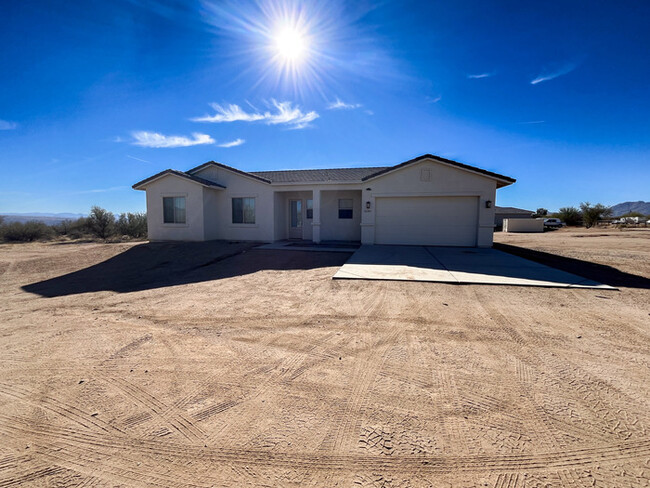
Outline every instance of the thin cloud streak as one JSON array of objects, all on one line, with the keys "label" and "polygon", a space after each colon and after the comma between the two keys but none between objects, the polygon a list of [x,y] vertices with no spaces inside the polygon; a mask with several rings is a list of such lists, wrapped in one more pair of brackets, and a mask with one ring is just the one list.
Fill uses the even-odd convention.
[{"label": "thin cloud streak", "polygon": [[299,106],[295,105],[288,101],[279,102],[272,98],[271,103],[276,112],[267,111],[263,112],[256,111],[254,112],[247,112],[238,105],[234,104],[221,105],[216,103],[210,104],[216,113],[213,115],[207,115],[190,119],[190,120],[196,122],[223,123],[228,122],[262,122],[268,125],[286,125],[293,129],[301,129],[309,126],[309,123],[318,118],[319,114],[314,111],[304,113]]},{"label": "thin cloud streak", "polygon": [[540,124],[545,123],[545,120],[538,120],[534,121],[530,121],[520,122],[521,125],[525,125]]},{"label": "thin cloud streak", "polygon": [[134,160],[147,163],[151,163],[151,161],[146,160],[129,155],[126,155],[126,157],[127,157]]},{"label": "thin cloud streak", "polygon": [[442,100],[442,96],[440,95],[434,98],[434,97],[427,96],[426,99],[427,103],[437,103]]},{"label": "thin cloud streak", "polygon": [[0,130],[13,130],[17,128],[19,125],[15,122],[0,119]]},{"label": "thin cloud streak", "polygon": [[533,85],[543,82],[548,81],[567,74],[571,72],[576,69],[577,65],[574,63],[568,63],[555,70],[551,71],[544,71],[537,77],[530,82]]},{"label": "thin cloud streak", "polygon": [[232,141],[219,144],[217,144],[218,147],[227,148],[239,146],[245,143],[245,139],[238,138]]},{"label": "thin cloud streak", "polygon": [[72,193],[74,194],[86,194],[103,193],[122,190],[128,188],[125,186],[118,186],[114,187],[99,189],[84,190],[75,192]]},{"label": "thin cloud streak", "polygon": [[363,106],[357,103],[346,103],[341,100],[337,97],[335,102],[330,103],[327,107],[328,110],[348,110],[360,108]]},{"label": "thin cloud streak", "polygon": [[206,134],[196,133],[192,133],[192,138],[174,135],[168,136],[159,133],[144,131],[136,131],[132,133],[134,140],[131,144],[143,147],[156,148],[168,148],[185,147],[208,144],[214,144],[215,140],[210,136]]},{"label": "thin cloud streak", "polygon": [[494,73],[490,73],[486,72],[486,73],[475,74],[471,74],[467,75],[467,78],[470,79],[481,79],[490,77],[494,76]]}]

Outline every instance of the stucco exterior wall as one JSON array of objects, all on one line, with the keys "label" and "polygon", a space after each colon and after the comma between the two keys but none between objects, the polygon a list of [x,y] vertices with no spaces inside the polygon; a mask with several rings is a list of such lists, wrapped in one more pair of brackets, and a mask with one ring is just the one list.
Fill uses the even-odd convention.
[{"label": "stucco exterior wall", "polygon": [[[361,240],[361,192],[358,190],[338,190],[334,191],[321,191],[321,234],[320,236],[322,240],[336,240],[357,241]],[[353,199],[353,219],[338,219],[339,199]]]},{"label": "stucco exterior wall", "polygon": [[[426,160],[386,174],[365,182],[363,186],[362,199],[363,209],[361,227],[361,241],[365,244],[372,244],[375,240],[374,226],[375,222],[375,197],[422,196],[477,196],[479,200],[479,211],[477,233],[477,246],[482,247],[491,247],[493,242],[494,216],[494,205],[496,193],[496,181],[488,177],[455,168],[429,160]],[[492,201],[492,208],[486,208],[486,201]],[[365,209],[365,202],[370,202],[370,210]]]},{"label": "stucco exterior wall", "polygon": [[[209,201],[210,207],[205,207],[211,221],[209,238],[218,239],[273,242],[275,222],[273,211],[274,205],[274,193],[271,185],[221,168],[207,167],[195,175],[223,185],[226,189],[217,191],[217,195]],[[255,224],[232,224],[232,198],[243,197],[255,198]]]},{"label": "stucco exterior wall", "polygon": [[[204,228],[203,195],[203,186],[188,180],[171,175],[167,175],[149,184],[146,191],[148,236],[151,241],[167,240],[194,241],[200,241],[205,240]],[[181,197],[186,197],[186,224],[167,224],[163,222],[163,197]]]}]

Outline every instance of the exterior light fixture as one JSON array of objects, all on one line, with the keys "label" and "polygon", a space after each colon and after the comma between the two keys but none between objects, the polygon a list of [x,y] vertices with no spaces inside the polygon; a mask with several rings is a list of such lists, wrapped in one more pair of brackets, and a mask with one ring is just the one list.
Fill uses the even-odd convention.
[{"label": "exterior light fixture", "polygon": [[487,200],[485,203],[486,208],[491,208],[492,206],[492,202],[491,200]]},{"label": "exterior light fixture", "polygon": [[368,201],[366,203],[366,209],[368,209],[368,211],[371,207],[371,203],[372,202]]}]

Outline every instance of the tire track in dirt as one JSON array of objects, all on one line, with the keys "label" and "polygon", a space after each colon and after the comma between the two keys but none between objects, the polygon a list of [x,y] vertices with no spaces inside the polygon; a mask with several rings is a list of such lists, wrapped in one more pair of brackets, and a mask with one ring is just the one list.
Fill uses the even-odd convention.
[{"label": "tire track in dirt", "polygon": [[[252,391],[236,399],[228,399],[212,407],[214,414],[218,414],[228,410],[233,415],[237,415],[236,422],[229,422],[208,436],[208,442],[214,442],[220,437],[220,445],[228,446],[232,439],[236,438],[236,432],[250,427],[255,418],[262,418],[269,413],[272,408],[269,404],[262,405],[254,400],[260,398],[273,388],[277,388],[284,384],[289,383],[294,379],[304,373],[307,368],[316,363],[322,361],[323,356],[329,357],[329,355],[317,352],[317,350],[329,345],[332,338],[337,336],[333,330],[316,341],[304,345],[295,352],[275,365],[262,369],[256,368],[243,376],[242,383],[257,379],[261,373],[267,376],[260,382],[256,383]],[[308,360],[315,355],[317,359],[315,363]],[[204,410],[200,414],[204,418],[208,412]]]},{"label": "tire track in dirt", "polygon": [[0,423],[0,433],[15,437],[29,435],[38,437],[40,446],[48,438],[53,444],[51,448],[63,452],[64,448],[81,453],[91,451],[96,455],[114,456],[130,459],[144,455],[160,456],[169,462],[173,462],[192,470],[188,463],[200,459],[214,463],[232,463],[263,468],[284,467],[305,470],[332,470],[355,471],[360,468],[390,472],[423,472],[436,473],[473,472],[514,472],[545,471],[551,469],[568,469],[603,463],[620,463],[650,456],[650,439],[595,447],[537,454],[454,456],[374,456],[355,454],[296,453],[255,450],[212,449],[169,442],[157,442],[152,440],[130,439],[123,436],[98,436],[73,432],[62,441],[60,429],[35,425],[29,421],[21,422],[11,416],[12,421]]},{"label": "tire track in dirt", "polygon": [[[10,397],[31,405],[51,411],[70,421],[80,425],[86,429],[93,430],[99,430],[107,434],[116,432],[121,434],[125,434],[122,430],[115,426],[93,416],[89,413],[85,412],[78,408],[44,394],[37,394],[25,388],[22,388],[15,385],[8,385],[4,383],[0,383],[0,394]],[[33,396],[38,396],[38,401],[32,400]]]},{"label": "tire track in dirt", "polygon": [[199,428],[185,415],[180,411],[173,411],[169,407],[152,395],[147,392],[142,388],[121,378],[113,377],[104,377],[103,381],[114,387],[127,396],[146,408],[156,416],[164,421],[167,425],[190,441],[197,441],[205,438],[206,434]]},{"label": "tire track in dirt", "polygon": [[[534,375],[537,382],[542,381],[549,387],[555,386],[562,391],[564,396],[570,395],[588,410],[597,420],[598,425],[589,425],[585,427],[573,426],[572,433],[581,433],[580,437],[600,443],[609,434],[614,434],[626,441],[634,432],[643,439],[649,431],[644,422],[640,422],[637,414],[630,414],[623,406],[635,404],[640,412],[646,411],[645,406],[633,398],[629,397],[601,379],[593,376],[584,371],[569,360],[558,355],[539,356],[543,346],[537,334],[532,334],[527,341],[516,331],[511,321],[488,300],[484,300],[478,292],[474,291],[477,301],[491,317],[496,317],[495,323],[504,324],[503,329],[513,340],[514,344],[509,353],[516,358],[517,368],[524,376],[530,377]],[[537,417],[552,435],[551,439],[561,448],[568,448],[563,438],[563,431],[558,428],[556,418],[539,405],[528,388],[524,388],[523,393],[532,405]],[[553,371],[552,375],[536,373],[541,365]],[[566,426],[569,422],[564,421],[561,425]],[[577,421],[584,422],[584,418]]]}]

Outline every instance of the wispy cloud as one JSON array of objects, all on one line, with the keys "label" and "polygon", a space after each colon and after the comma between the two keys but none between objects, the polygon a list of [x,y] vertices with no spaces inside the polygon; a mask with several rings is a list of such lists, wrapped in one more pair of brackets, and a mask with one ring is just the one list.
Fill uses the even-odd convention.
[{"label": "wispy cloud", "polygon": [[545,123],[545,120],[535,120],[533,121],[528,121],[518,123],[521,125],[529,125],[540,124]]},{"label": "wispy cloud", "polygon": [[184,136],[171,135],[169,136],[158,133],[145,131],[137,131],[132,132],[133,140],[132,144],[144,147],[157,148],[169,148],[184,147],[207,144],[214,144],[215,140],[210,136],[206,134],[196,133],[192,133],[191,138]]},{"label": "wispy cloud", "polygon": [[436,97],[432,97],[428,96],[426,98],[427,103],[435,103],[439,102],[442,98],[442,96],[440,95]]},{"label": "wispy cloud", "polygon": [[327,107],[328,110],[347,110],[361,108],[363,105],[356,103],[346,103],[341,100],[337,97],[335,102],[330,103]]},{"label": "wispy cloud", "polygon": [[548,81],[567,74],[571,72],[577,68],[577,64],[573,63],[567,63],[555,68],[543,71],[541,74],[530,82],[533,85],[543,82]]},{"label": "wispy cloud", "polygon": [[128,188],[125,186],[117,186],[113,187],[97,189],[85,190],[73,192],[75,194],[87,194],[102,193],[116,191],[122,190]]},{"label": "wispy cloud", "polygon": [[134,160],[147,163],[151,163],[151,161],[146,160],[132,156],[127,154],[126,157],[127,157]]},{"label": "wispy cloud", "polygon": [[0,119],[0,130],[12,130],[17,128],[18,124],[15,122]]},{"label": "wispy cloud", "polygon": [[295,105],[288,101],[280,102],[272,99],[270,103],[274,110],[262,112],[258,111],[248,112],[243,109],[238,105],[234,104],[221,105],[215,103],[210,106],[217,112],[213,115],[207,115],[190,119],[195,122],[206,122],[217,123],[243,121],[244,122],[262,122],[268,125],[286,125],[293,129],[307,128],[308,124],[320,116],[315,111],[303,112],[299,106]]},{"label": "wispy cloud", "polygon": [[227,148],[239,146],[245,143],[245,140],[240,138],[235,139],[235,140],[223,143],[217,144],[218,147]]},{"label": "wispy cloud", "polygon": [[468,74],[467,77],[469,79],[481,79],[491,77],[495,75],[495,73],[493,72],[484,72],[486,73],[472,74]]}]

